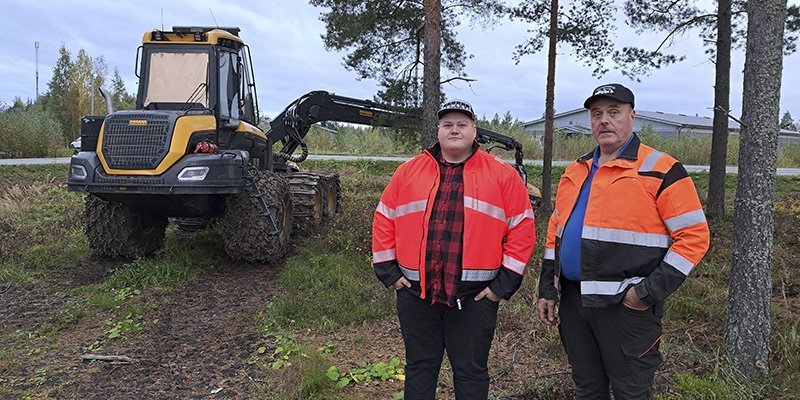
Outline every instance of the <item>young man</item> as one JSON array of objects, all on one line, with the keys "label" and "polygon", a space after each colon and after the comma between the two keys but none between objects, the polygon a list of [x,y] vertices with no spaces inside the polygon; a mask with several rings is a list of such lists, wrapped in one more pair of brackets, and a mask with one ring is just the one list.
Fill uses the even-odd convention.
[{"label": "young man", "polygon": [[480,149],[476,139],[477,130],[472,105],[460,100],[453,100],[445,103],[439,112],[438,143],[399,167],[384,191],[374,216],[373,229],[373,256],[375,273],[384,285],[393,287],[397,292],[397,310],[406,351],[405,400],[434,399],[443,354],[446,350],[453,370],[456,399],[487,399],[489,386],[488,355],[495,328],[499,300],[509,298],[520,286],[535,240],[533,213],[525,185],[513,167]]},{"label": "young man", "polygon": [[704,255],[709,245],[709,230],[694,184],[684,168],[676,159],[641,143],[633,131],[635,117],[633,93],[621,84],[599,86],[583,105],[589,112],[593,136],[598,144],[596,148],[567,167],[559,183],[554,211],[550,219],[541,276],[537,307],[540,320],[547,325],[556,325],[555,306],[560,294],[559,332],[571,366],[578,399],[609,399],[609,388],[616,399],[651,399],[654,373],[661,362],[659,347],[664,300],[678,288]]}]

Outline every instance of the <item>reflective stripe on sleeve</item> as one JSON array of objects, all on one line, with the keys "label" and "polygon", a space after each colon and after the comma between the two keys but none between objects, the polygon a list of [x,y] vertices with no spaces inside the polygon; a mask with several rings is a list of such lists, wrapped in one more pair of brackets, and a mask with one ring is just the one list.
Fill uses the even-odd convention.
[{"label": "reflective stripe on sleeve", "polygon": [[651,172],[657,162],[665,153],[658,151],[653,151],[648,155],[642,163],[638,171],[639,172]]},{"label": "reflective stripe on sleeve", "polygon": [[383,215],[390,220],[394,220],[395,218],[395,210],[390,208],[385,204],[381,202],[380,201],[375,212],[377,212]]},{"label": "reflective stripe on sleeve", "polygon": [[665,262],[679,271],[684,275],[688,276],[691,271],[694,267],[694,264],[677,253],[669,250],[663,260]]},{"label": "reflective stripe on sleeve", "polygon": [[406,279],[413,281],[419,281],[420,279],[420,275],[418,270],[415,270],[409,269],[400,265],[399,267],[402,273]]},{"label": "reflective stripe on sleeve", "polygon": [[562,237],[563,232],[564,228],[564,226],[562,225],[557,225],[556,232],[556,237]]},{"label": "reflective stripe on sleeve", "polygon": [[521,214],[508,218],[507,224],[509,229],[513,229],[514,228],[521,223],[524,219],[529,218],[532,220],[534,219],[534,215],[533,210],[529,209]]},{"label": "reflective stripe on sleeve", "polygon": [[697,210],[693,211],[664,220],[664,224],[670,232],[673,232],[686,227],[706,222],[705,214],[701,208]]},{"label": "reflective stripe on sleeve", "polygon": [[544,255],[544,259],[547,260],[555,260],[555,249],[553,248],[545,248]]},{"label": "reflective stripe on sleeve", "polygon": [[396,249],[382,250],[384,251],[373,252],[373,263],[380,263],[390,261],[396,259]]},{"label": "reflective stripe on sleeve", "polygon": [[463,269],[461,276],[461,281],[490,281],[495,279],[499,272],[500,271],[496,269],[492,270],[483,270]]},{"label": "reflective stripe on sleeve", "polygon": [[402,205],[398,206],[395,211],[396,212],[395,217],[398,218],[410,214],[417,212],[421,212],[425,211],[427,204],[427,200],[419,200],[415,201]]},{"label": "reflective stripe on sleeve", "polygon": [[643,277],[633,277],[620,281],[581,281],[581,295],[615,295],[621,293],[630,285],[636,284],[646,278]]},{"label": "reflective stripe on sleeve", "polygon": [[655,234],[624,230],[603,228],[584,226],[582,233],[582,238],[585,239],[616,243],[626,244],[650,247],[668,248],[670,243],[671,238],[667,235]]},{"label": "reflective stripe on sleeve", "polygon": [[527,264],[507,255],[503,255],[503,266],[515,272],[520,275],[523,275],[526,265]]}]

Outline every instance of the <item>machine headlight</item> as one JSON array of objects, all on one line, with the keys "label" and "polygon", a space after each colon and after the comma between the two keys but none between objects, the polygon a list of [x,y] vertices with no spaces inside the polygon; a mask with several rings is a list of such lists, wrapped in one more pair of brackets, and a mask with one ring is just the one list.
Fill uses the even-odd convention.
[{"label": "machine headlight", "polygon": [[72,164],[70,170],[70,174],[73,179],[78,179],[82,180],[87,178],[87,172],[84,166],[80,165]]},{"label": "machine headlight", "polygon": [[178,180],[183,181],[200,181],[204,180],[210,168],[204,165],[203,167],[189,167],[185,168],[180,172],[178,176]]}]

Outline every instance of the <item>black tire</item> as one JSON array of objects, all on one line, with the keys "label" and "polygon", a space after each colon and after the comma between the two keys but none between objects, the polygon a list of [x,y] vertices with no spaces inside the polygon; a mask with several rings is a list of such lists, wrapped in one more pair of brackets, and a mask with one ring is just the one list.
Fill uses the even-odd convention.
[{"label": "black tire", "polygon": [[309,226],[317,226],[322,222],[323,216],[323,195],[324,189],[320,174],[308,173],[292,173],[289,176],[293,206],[294,228],[299,230]]},{"label": "black tire", "polygon": [[325,221],[329,221],[338,213],[341,202],[341,189],[339,176],[335,173],[322,173],[321,176],[322,186],[322,216]]},{"label": "black tire", "polygon": [[250,184],[246,182],[246,191],[229,197],[226,201],[226,208],[222,219],[225,251],[228,257],[234,260],[240,260],[249,262],[270,263],[278,261],[285,255],[289,248],[292,229],[292,201],[287,178],[272,172],[254,172],[257,185],[271,212],[278,228],[278,233],[270,236],[271,229],[267,220],[261,213],[261,209]]},{"label": "black tire", "polygon": [[83,222],[84,232],[93,254],[98,257],[121,258],[132,259],[149,255],[162,247],[168,220],[165,216],[134,209],[121,203],[107,201],[90,194],[86,197],[86,205],[83,216]]}]

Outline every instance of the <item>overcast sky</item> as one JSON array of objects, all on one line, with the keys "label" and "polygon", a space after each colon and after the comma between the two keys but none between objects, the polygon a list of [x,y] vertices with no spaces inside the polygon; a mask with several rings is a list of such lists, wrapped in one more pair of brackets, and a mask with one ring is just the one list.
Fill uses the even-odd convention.
[{"label": "overcast sky", "polygon": [[[36,95],[34,42],[39,41],[39,94],[46,93],[61,42],[75,55],[82,48],[92,57],[103,56],[111,72],[117,67],[131,92],[135,92],[137,81],[134,72],[136,53],[144,32],[157,28],[164,27],[194,25],[213,26],[212,10],[218,26],[237,26],[242,29],[241,36],[251,47],[262,113],[273,117],[294,99],[311,90],[325,90],[351,97],[371,99],[378,88],[373,80],[358,81],[354,72],[346,70],[342,64],[343,53],[325,51],[321,37],[325,26],[318,18],[322,11],[301,0],[222,1],[158,2],[149,0],[85,1],[40,0],[34,1],[1,1],[3,11],[0,15],[0,24],[7,33],[0,43],[0,101],[10,105],[16,96],[32,100]],[[502,20],[489,30],[463,23],[459,29],[459,38],[473,57],[466,62],[468,76],[477,80],[470,85],[460,83],[444,86],[447,96],[472,102],[478,114],[489,117],[510,111],[514,117],[527,121],[541,117],[544,109],[546,70],[546,53],[528,55],[518,65],[512,60],[513,48],[528,36],[524,23]],[[632,88],[637,98],[636,109],[706,116],[712,116],[714,65],[705,54],[697,37],[684,37],[677,40],[669,50],[688,56],[686,60],[633,82],[613,70],[601,78],[592,77],[590,69],[571,56],[569,47],[560,48],[557,63],[555,105],[557,113],[580,107],[595,86],[609,82],[620,82]],[[795,119],[800,118],[800,54],[784,58],[781,113],[789,110]],[[735,50],[732,69],[731,104],[734,116],[741,114],[743,50]],[[660,35],[636,35],[628,30],[617,29],[618,44],[655,44]],[[443,79],[450,76],[443,71]]]}]

